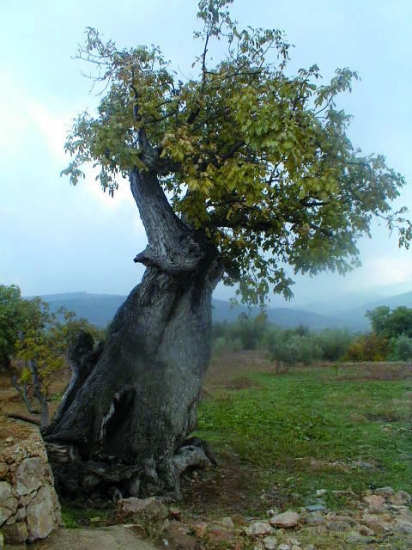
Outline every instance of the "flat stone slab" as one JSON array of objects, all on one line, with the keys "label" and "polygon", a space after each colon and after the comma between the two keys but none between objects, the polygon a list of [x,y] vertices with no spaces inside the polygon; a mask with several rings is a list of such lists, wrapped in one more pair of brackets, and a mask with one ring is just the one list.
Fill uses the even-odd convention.
[{"label": "flat stone slab", "polygon": [[136,550],[157,550],[151,543],[139,538],[132,528],[121,525],[102,528],[90,529],[67,529],[63,528],[54,531],[48,538],[30,545],[30,550]]}]

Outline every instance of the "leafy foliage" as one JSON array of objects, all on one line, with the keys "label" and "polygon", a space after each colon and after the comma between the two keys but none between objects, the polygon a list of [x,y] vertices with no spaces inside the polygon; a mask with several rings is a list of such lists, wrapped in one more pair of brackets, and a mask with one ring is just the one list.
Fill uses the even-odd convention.
[{"label": "leafy foliage", "polygon": [[322,358],[328,361],[338,361],[343,357],[354,338],[347,330],[335,329],[325,329],[316,336],[317,342],[322,351]]},{"label": "leafy foliage", "polygon": [[65,355],[67,350],[74,341],[81,330],[88,332],[97,337],[100,332],[84,319],[76,319],[75,314],[66,310],[61,309],[56,312],[52,312],[48,303],[38,298],[30,300],[23,300],[25,309],[25,321],[16,344],[16,359],[22,359],[25,365],[21,372],[20,381],[32,381],[33,375],[32,363],[34,362],[43,388],[46,394],[51,374],[64,367],[65,363]]},{"label": "leafy foliage", "polygon": [[65,365],[65,355],[68,348],[74,341],[81,329],[90,333],[96,338],[102,337],[102,333],[84,319],[77,319],[73,313],[62,308],[56,312],[51,311],[50,305],[37,297],[29,300],[21,298],[20,288],[14,285],[8,286],[0,285],[0,351],[10,370],[13,359],[14,385],[25,401],[28,408],[32,413],[29,398],[31,393],[37,398],[43,406],[47,407],[48,388],[51,380],[50,376]]},{"label": "leafy foliage", "polygon": [[[407,246],[412,236],[411,224],[402,217],[406,209],[393,213],[389,203],[399,195],[399,188],[405,184],[404,178],[386,165],[383,155],[362,155],[360,149],[353,146],[346,133],[351,118],[338,107],[339,95],[350,91],[359,74],[347,68],[338,69],[329,83],[322,84],[319,68],[314,65],[291,76],[287,70],[290,45],[281,31],[250,28],[239,30],[226,8],[233,0],[200,0],[198,16],[203,28],[194,34],[204,45],[192,66],[199,76],[181,81],[157,47],[140,46],[119,50],[113,41],[105,42],[95,29],[87,28],[85,45],[78,51],[78,57],[97,67],[96,80],[104,86],[97,114],[82,113],[75,122],[65,147],[74,159],[64,172],[74,186],[83,175],[82,164],[91,163],[101,170],[98,178],[103,189],[113,195],[122,179],[133,169],[148,170],[156,174],[176,213],[217,247],[225,268],[224,280],[228,285],[239,281],[242,297],[253,300],[268,293],[269,285],[289,298],[292,281],[282,266],[287,262],[296,272],[315,274],[322,268],[344,273],[358,264],[357,238],[369,232],[373,216],[384,218],[390,229],[396,226],[400,232],[400,244]],[[226,55],[212,67],[210,51],[213,39],[227,43]]]},{"label": "leafy foliage", "polygon": [[344,360],[349,361],[383,361],[387,358],[389,351],[389,344],[388,340],[377,334],[373,333],[360,336],[352,342],[344,356]]},{"label": "leafy foliage", "polygon": [[404,306],[400,306],[392,310],[387,306],[379,306],[373,310],[367,311],[366,316],[370,319],[372,327],[373,334],[368,338],[380,343],[380,347],[379,360],[386,359],[397,361],[407,361],[412,359],[412,309],[408,308]]},{"label": "leafy foliage", "polygon": [[25,314],[20,289],[15,285],[8,286],[4,285],[0,285],[0,367],[6,368],[10,368],[10,361],[15,352],[18,336],[25,318]]},{"label": "leafy foliage", "polygon": [[276,361],[279,368],[283,366],[287,367],[294,364],[301,363],[308,365],[317,360],[336,361],[341,359],[346,352],[354,338],[347,330],[329,329],[314,333],[304,326],[298,326],[292,329],[284,329],[268,322],[266,316],[263,312],[254,318],[250,318],[243,312],[236,323],[215,323],[213,327],[214,351],[218,353],[224,351],[254,350],[259,349],[266,350],[271,361]]},{"label": "leafy foliage", "polygon": [[381,306],[365,314],[370,319],[373,331],[377,334],[385,338],[396,338],[403,334],[412,338],[412,309],[404,306],[400,306],[391,311],[389,307],[385,306]]},{"label": "leafy foliage", "polygon": [[396,338],[392,339],[390,343],[391,351],[391,359],[395,361],[412,361],[412,338],[402,334]]},{"label": "leafy foliage", "polygon": [[277,361],[278,369],[282,363],[287,366],[298,363],[302,363],[308,365],[321,358],[322,351],[316,339],[308,331],[302,332],[299,328],[296,330],[283,330],[273,326],[272,329],[266,334],[265,343],[271,360]]}]

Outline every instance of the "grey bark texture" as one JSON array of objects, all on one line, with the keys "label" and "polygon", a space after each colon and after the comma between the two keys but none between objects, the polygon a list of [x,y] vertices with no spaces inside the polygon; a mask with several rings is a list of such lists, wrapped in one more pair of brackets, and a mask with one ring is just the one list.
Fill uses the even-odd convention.
[{"label": "grey bark texture", "polygon": [[135,257],[135,261],[143,263],[146,269],[142,282],[134,288],[110,325],[105,344],[97,350],[88,336],[84,336],[70,356],[73,367],[73,378],[59,409],[51,423],[42,430],[59,490],[73,494],[120,490],[123,495],[144,496],[169,492],[179,498],[179,476],[186,467],[205,462],[207,453],[192,441],[184,444],[196,423],[196,406],[210,356],[211,314],[212,291],[222,275],[217,254],[204,237],[192,229],[174,214],[160,186],[155,172],[135,170],[130,173],[130,183],[148,238],[147,248]]}]

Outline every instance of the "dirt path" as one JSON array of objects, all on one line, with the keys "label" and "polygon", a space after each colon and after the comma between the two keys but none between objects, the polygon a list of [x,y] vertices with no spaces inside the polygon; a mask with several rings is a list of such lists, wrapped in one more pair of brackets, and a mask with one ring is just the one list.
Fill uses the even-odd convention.
[{"label": "dirt path", "polygon": [[148,542],[140,539],[134,531],[132,526],[117,525],[111,527],[87,529],[82,528],[78,529],[60,529],[54,532],[45,540],[30,545],[30,550],[137,550],[155,550],[155,547]]}]

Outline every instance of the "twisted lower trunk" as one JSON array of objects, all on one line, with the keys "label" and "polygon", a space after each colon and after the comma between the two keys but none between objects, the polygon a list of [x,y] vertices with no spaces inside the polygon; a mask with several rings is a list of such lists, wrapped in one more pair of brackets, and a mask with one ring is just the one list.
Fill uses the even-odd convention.
[{"label": "twisted lower trunk", "polygon": [[74,376],[58,412],[43,434],[58,485],[61,490],[78,494],[118,488],[124,494],[139,496],[169,491],[179,496],[179,475],[187,465],[208,460],[201,448],[184,443],[195,425],[196,417],[195,411],[204,375],[209,361],[211,324],[211,299],[213,290],[221,275],[216,252],[205,240],[190,229],[173,213],[154,174],[135,171],[130,174],[131,186],[148,238],[148,247],[135,258],[147,266],[142,282],[132,291],[112,321],[104,347],[96,351],[87,337],[73,358]]}]

